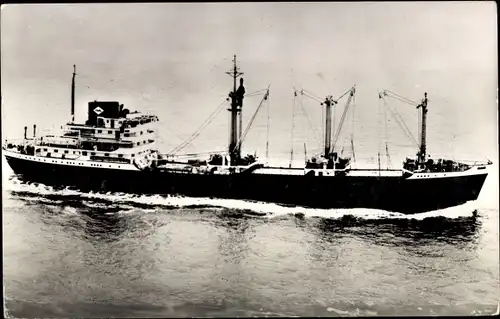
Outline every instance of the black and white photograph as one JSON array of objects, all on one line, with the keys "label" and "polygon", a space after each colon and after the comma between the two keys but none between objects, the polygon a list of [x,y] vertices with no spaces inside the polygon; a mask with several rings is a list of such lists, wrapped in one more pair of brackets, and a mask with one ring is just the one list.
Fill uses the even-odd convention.
[{"label": "black and white photograph", "polygon": [[492,1],[356,2],[44,3],[1,5],[1,92],[3,276],[4,316],[10,318],[291,317],[466,316],[499,315],[500,303],[497,3]]}]

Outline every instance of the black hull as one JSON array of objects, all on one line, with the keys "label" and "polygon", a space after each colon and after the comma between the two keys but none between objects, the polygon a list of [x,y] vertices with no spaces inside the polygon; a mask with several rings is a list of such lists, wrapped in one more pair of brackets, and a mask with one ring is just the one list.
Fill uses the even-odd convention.
[{"label": "black hull", "polygon": [[333,177],[248,174],[246,175],[213,175],[177,174],[154,171],[131,171],[89,167],[78,167],[30,161],[6,156],[8,163],[22,181],[42,183],[51,186],[68,186],[83,191],[120,192],[144,194],[181,195],[196,197],[209,197],[252,200],[316,208],[365,208],[380,209],[408,214],[418,213],[455,206],[472,200],[476,200],[488,173],[473,175],[442,178],[412,180],[401,177]]}]

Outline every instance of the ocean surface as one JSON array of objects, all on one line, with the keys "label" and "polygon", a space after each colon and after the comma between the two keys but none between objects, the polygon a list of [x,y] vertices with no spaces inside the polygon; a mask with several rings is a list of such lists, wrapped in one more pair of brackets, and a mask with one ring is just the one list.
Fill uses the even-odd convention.
[{"label": "ocean surface", "polygon": [[481,202],[469,203],[455,208],[409,216],[374,210],[318,210],[241,201],[118,194],[81,193],[72,190],[56,189],[39,184],[25,184],[12,174],[4,160],[3,182],[3,214],[4,290],[6,314],[11,317],[76,317],[311,316],[440,315],[477,315],[497,313],[499,290],[499,209],[481,208]]}]

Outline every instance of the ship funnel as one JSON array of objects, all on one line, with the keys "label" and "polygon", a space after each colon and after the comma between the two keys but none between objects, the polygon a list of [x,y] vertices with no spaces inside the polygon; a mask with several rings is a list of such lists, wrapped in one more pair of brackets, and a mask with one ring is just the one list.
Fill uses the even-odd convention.
[{"label": "ship funnel", "polygon": [[27,126],[25,126],[24,129],[24,139],[27,139]]},{"label": "ship funnel", "polygon": [[33,127],[33,138],[36,138],[36,124],[34,124]]}]

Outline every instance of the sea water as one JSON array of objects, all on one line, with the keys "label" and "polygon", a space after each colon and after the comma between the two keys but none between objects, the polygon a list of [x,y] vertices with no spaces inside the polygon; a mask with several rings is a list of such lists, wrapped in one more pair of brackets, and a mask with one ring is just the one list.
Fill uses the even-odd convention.
[{"label": "sea water", "polygon": [[245,201],[161,196],[141,196],[119,193],[86,193],[65,189],[56,189],[40,184],[25,184],[12,174],[4,178],[3,209],[5,306],[8,315],[15,317],[74,317],[267,316],[333,316],[491,314],[496,311],[499,292],[498,210],[469,203],[453,208],[410,216],[382,211],[361,209],[339,210],[320,210]]}]

